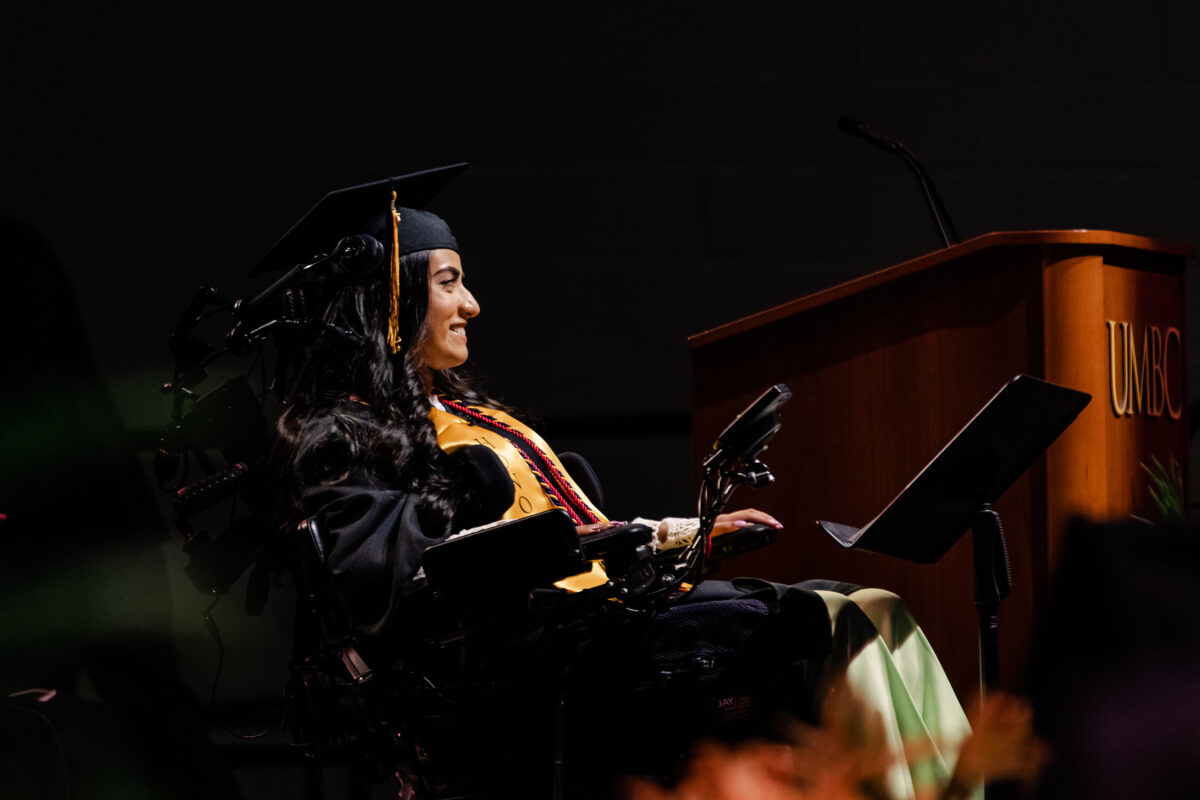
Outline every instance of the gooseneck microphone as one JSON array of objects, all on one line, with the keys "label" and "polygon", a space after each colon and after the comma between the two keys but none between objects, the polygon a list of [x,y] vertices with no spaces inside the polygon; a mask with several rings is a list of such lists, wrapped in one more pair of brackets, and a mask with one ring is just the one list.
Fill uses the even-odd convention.
[{"label": "gooseneck microphone", "polygon": [[952,236],[955,243],[961,240],[930,177],[918,160],[903,144],[880,133],[859,119],[843,114],[838,120],[838,129],[844,132],[867,140],[881,149],[898,156],[912,169],[920,184],[928,206],[933,217],[945,246],[950,247]]}]

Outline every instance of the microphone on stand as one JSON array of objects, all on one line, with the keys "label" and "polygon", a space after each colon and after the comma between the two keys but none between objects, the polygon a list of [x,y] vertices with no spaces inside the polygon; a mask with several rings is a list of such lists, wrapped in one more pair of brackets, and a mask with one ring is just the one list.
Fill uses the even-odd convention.
[{"label": "microphone on stand", "polygon": [[863,138],[885,151],[897,155],[912,169],[920,184],[931,213],[946,247],[950,246],[952,237],[955,243],[961,240],[930,177],[918,160],[903,144],[880,133],[859,119],[843,114],[838,121],[838,129],[846,133]]}]

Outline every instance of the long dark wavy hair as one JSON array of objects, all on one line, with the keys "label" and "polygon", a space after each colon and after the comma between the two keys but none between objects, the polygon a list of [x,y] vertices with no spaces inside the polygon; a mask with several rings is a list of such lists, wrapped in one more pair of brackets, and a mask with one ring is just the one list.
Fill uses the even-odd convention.
[{"label": "long dark wavy hair", "polygon": [[327,287],[317,300],[325,330],[311,345],[284,396],[284,408],[276,423],[272,459],[285,486],[280,522],[295,521],[304,488],[343,481],[360,468],[388,486],[415,494],[422,526],[431,535],[449,531],[460,489],[455,465],[438,446],[430,414],[429,390],[474,404],[499,405],[477,388],[475,378],[463,368],[432,372],[432,387],[424,385],[419,353],[427,333],[429,250],[400,257],[400,353],[392,354],[386,340],[390,305],[390,277],[385,267],[367,280]]}]

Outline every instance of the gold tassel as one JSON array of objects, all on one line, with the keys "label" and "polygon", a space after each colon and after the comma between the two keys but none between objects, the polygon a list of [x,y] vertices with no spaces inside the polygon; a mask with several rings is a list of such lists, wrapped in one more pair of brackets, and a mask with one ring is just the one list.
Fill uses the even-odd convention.
[{"label": "gold tassel", "polygon": [[392,241],[390,267],[391,287],[390,307],[388,331],[388,344],[393,355],[399,352],[402,341],[399,329],[400,324],[399,315],[400,270],[398,250],[398,225],[399,217],[395,205],[397,194],[393,189],[391,207],[392,231]]}]

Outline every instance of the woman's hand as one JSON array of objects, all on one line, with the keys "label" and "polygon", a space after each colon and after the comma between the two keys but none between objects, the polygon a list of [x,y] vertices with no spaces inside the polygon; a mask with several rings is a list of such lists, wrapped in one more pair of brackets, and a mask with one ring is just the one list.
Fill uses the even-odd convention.
[{"label": "woman's hand", "polygon": [[770,515],[756,509],[750,508],[719,515],[716,519],[712,535],[720,535],[737,530],[750,524],[759,523],[779,529],[783,527],[781,523]]},{"label": "woman's hand", "polygon": [[609,521],[609,522],[587,525],[582,525],[576,526],[577,534],[581,536],[598,533],[602,531],[628,524],[620,521]]}]

